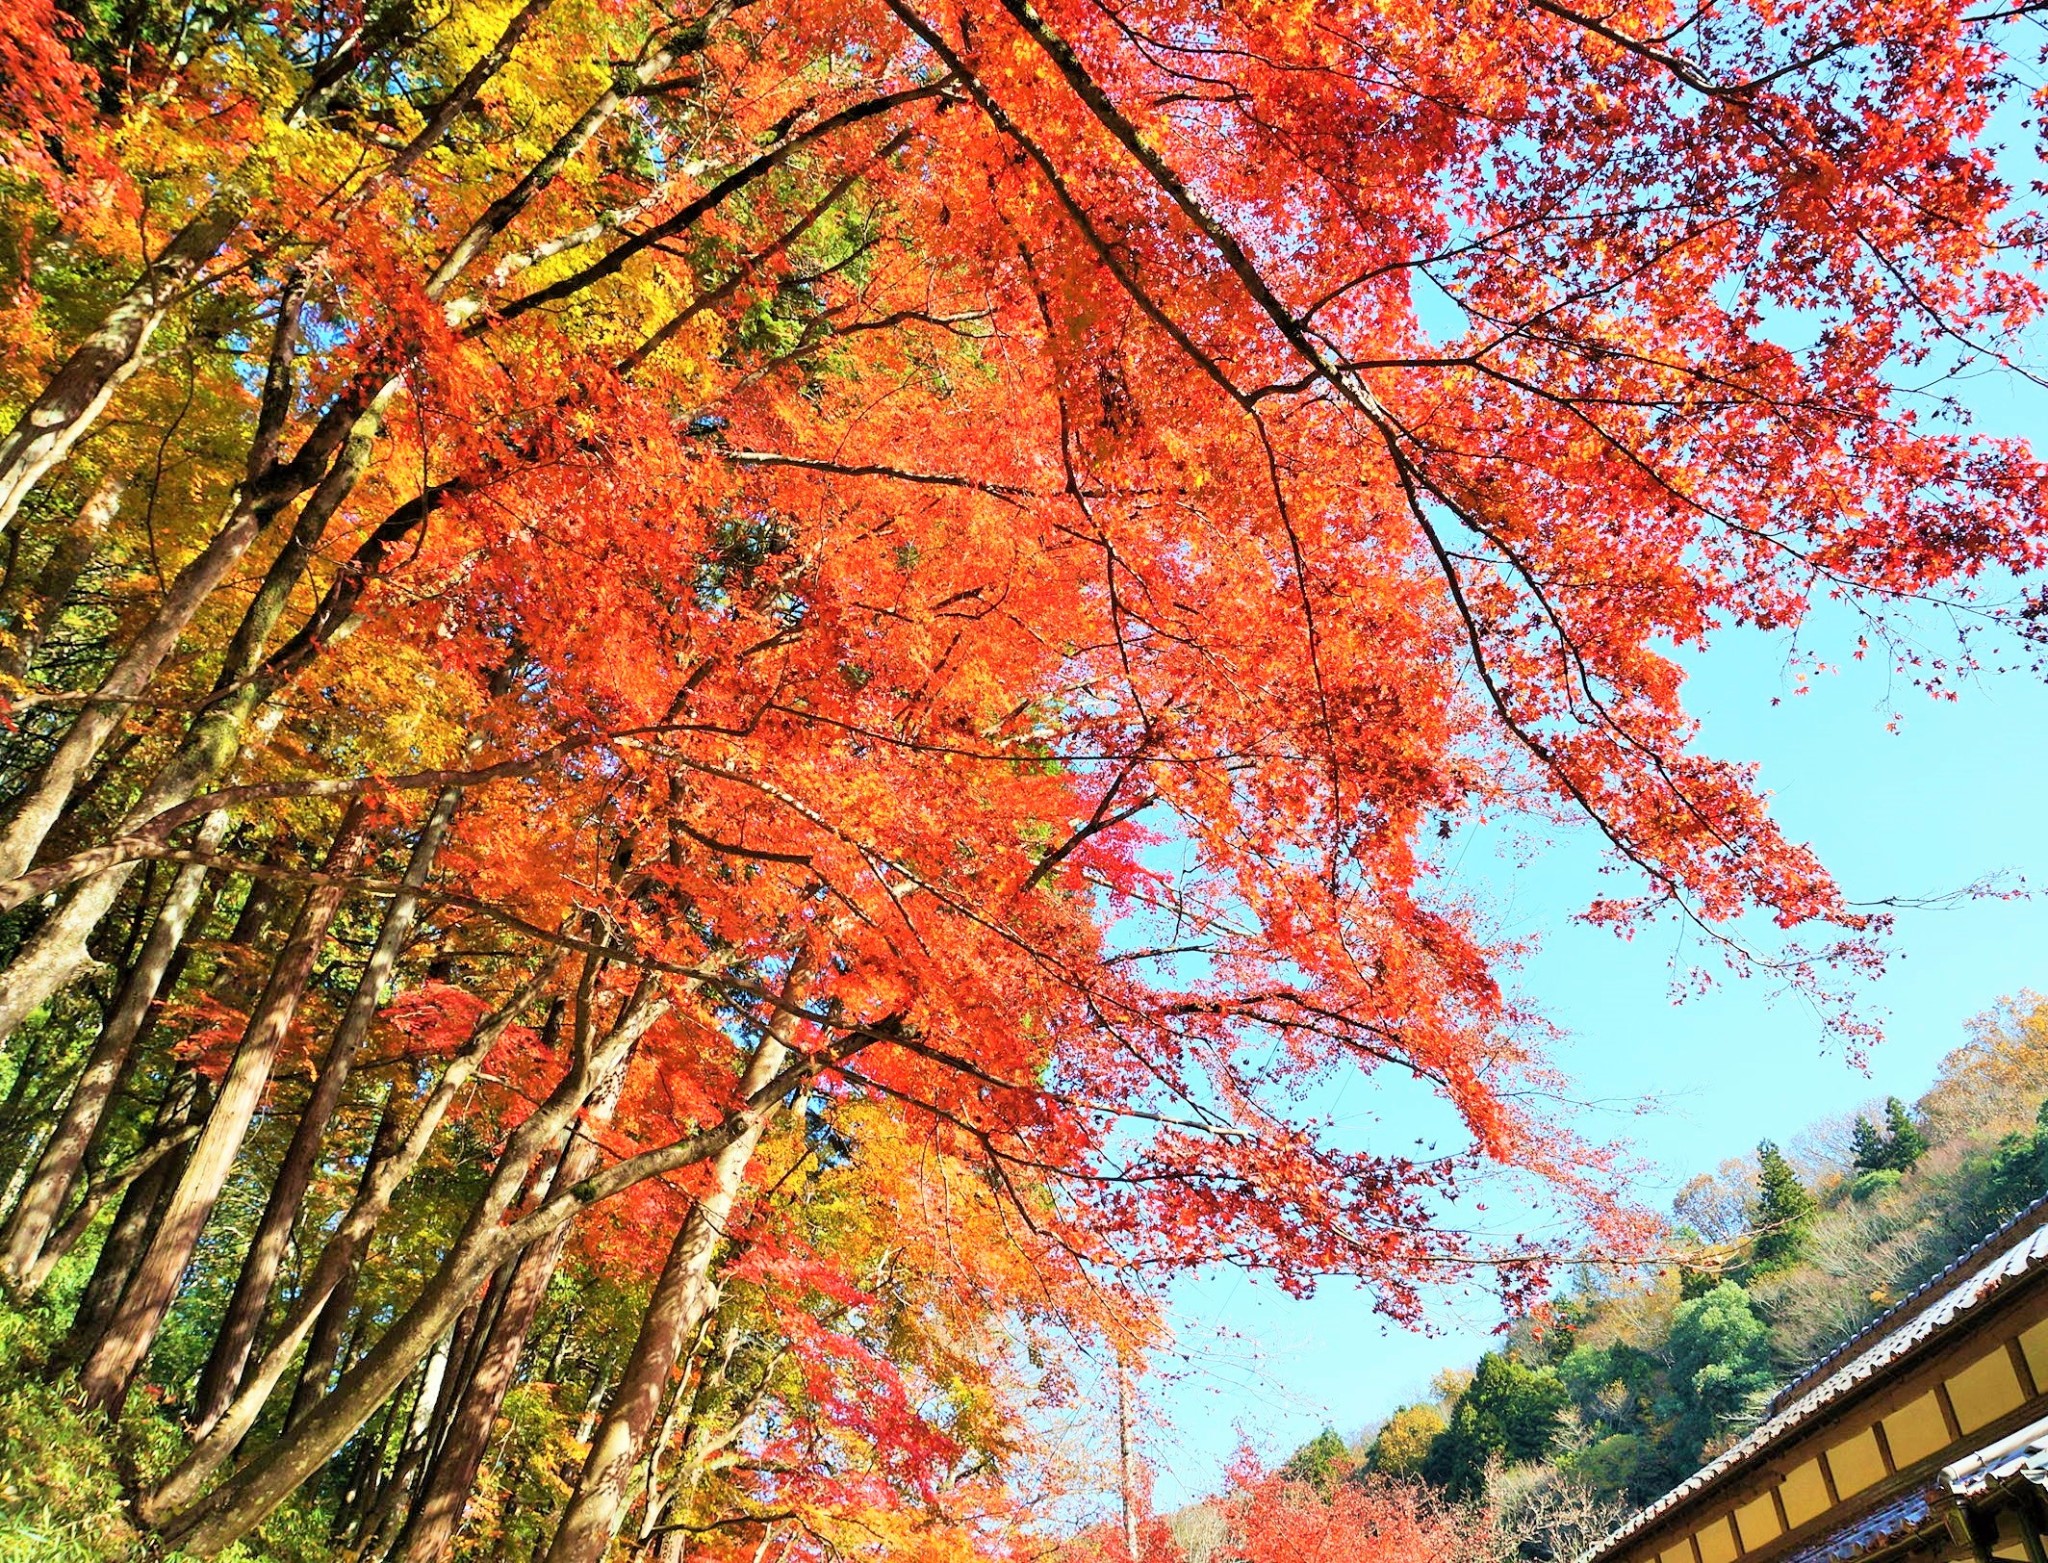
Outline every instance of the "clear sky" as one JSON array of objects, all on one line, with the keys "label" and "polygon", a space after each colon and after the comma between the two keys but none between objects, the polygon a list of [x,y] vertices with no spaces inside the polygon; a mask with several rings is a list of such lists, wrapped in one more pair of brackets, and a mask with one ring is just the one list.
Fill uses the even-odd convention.
[{"label": "clear sky", "polygon": [[[1669,930],[1627,942],[1572,922],[1592,892],[1596,845],[1581,831],[1529,861],[1511,861],[1477,841],[1460,869],[1497,906],[1504,932],[1539,934],[1543,946],[1520,974],[1521,991],[1568,1034],[1554,1053],[1586,1101],[1616,1104],[1581,1120],[1595,1138],[1625,1138],[1655,1169],[1643,1198],[1660,1204],[1690,1175],[1882,1094],[1917,1096],[1972,1016],[2028,986],[2048,991],[2048,893],[1899,913],[1892,970],[1867,992],[1888,1033],[1860,1072],[1807,1008],[1736,981],[1676,1005],[1671,996],[1674,957],[1690,967],[1698,956]],[[1711,753],[1754,760],[1788,833],[1814,844],[1853,900],[1933,897],[2001,872],[2048,892],[2048,688],[2030,671],[1982,676],[1949,705],[1895,682],[1888,666],[1847,662],[1851,632],[1845,619],[1808,636],[1809,645],[1844,661],[1842,670],[1796,695],[1781,643],[1750,635],[1727,638],[1694,665],[1689,698]],[[1389,1327],[1351,1287],[1330,1286],[1305,1303],[1232,1273],[1183,1284],[1175,1307],[1186,1358],[1178,1375],[1152,1381],[1146,1424],[1160,1507],[1171,1508],[1212,1486],[1241,1433],[1267,1457],[1284,1453],[1328,1423],[1348,1435],[1422,1392],[1439,1368],[1467,1365],[1488,1346],[1498,1316],[1477,1299],[1444,1298],[1431,1336]],[[2035,420],[2041,405],[1988,383],[1973,398],[1986,423],[2008,431]]]}]

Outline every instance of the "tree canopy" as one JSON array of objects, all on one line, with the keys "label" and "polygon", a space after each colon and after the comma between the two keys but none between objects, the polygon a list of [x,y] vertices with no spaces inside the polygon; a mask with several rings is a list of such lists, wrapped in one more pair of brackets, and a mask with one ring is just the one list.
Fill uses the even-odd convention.
[{"label": "tree canopy", "polygon": [[[1883,954],[1885,925],[1776,825],[1747,765],[1704,752],[1683,701],[1683,659],[1731,628],[1834,633],[1944,694],[1973,653],[1923,653],[1902,619],[1927,600],[1990,630],[2031,623],[2020,587],[2048,542],[2042,469],[2026,443],[1973,430],[1946,377],[2020,352],[2039,242],[1988,132],[2014,85],[1999,10],[1935,0],[1590,11],[1540,0],[1464,15],[1416,5],[712,0],[368,0],[368,4],[14,0],[0,16],[1,385],[0,1018],[8,1173],[0,1278],[41,1316],[40,1372],[149,1449],[123,1512],[161,1542],[212,1556],[275,1522],[426,1560],[456,1547],[481,1482],[527,1462],[488,1520],[573,1563],[628,1545],[802,1554],[1014,1547],[1015,1495],[1059,1462],[1025,1432],[1086,1362],[1142,1364],[1163,1277],[1227,1263],[1301,1291],[1337,1274],[1411,1322],[1434,1286],[1481,1276],[1523,1305],[1565,1252],[1643,1253],[1653,1225],[1619,1198],[1616,1157],[1573,1132],[1508,937],[1453,873],[1467,831],[1581,825],[1612,876],[1587,917],[1624,935],[1668,917],[1862,1037],[1847,991]],[[1539,1236],[1486,1232],[1460,1202],[1502,1176],[1546,1207]],[[1371,1086],[1376,1128],[1328,1121],[1302,1104],[1348,1080]]]}]

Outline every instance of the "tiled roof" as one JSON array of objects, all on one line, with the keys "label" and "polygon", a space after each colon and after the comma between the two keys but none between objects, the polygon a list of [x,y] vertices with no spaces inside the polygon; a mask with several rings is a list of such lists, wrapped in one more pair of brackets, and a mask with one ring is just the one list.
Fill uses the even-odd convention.
[{"label": "tiled roof", "polygon": [[2019,1476],[2038,1485],[2048,1486],[2048,1417],[2012,1433],[1993,1444],[1945,1467],[1941,1478],[1950,1492],[1960,1497],[1974,1497]]},{"label": "tiled roof", "polygon": [[1670,1492],[1638,1512],[1581,1557],[1578,1563],[1597,1563],[1649,1529],[1689,1499],[1798,1431],[1807,1421],[1940,1333],[1953,1320],[1981,1304],[2013,1281],[2048,1262],[2048,1198],[2030,1206],[1786,1386],[1771,1401],[1771,1415],[1752,1432]]},{"label": "tiled roof", "polygon": [[1851,1563],[1925,1527],[1934,1511],[1933,1494],[1925,1488],[1901,1496],[1860,1519],[1852,1528],[1834,1532],[1785,1559],[1783,1563]]}]

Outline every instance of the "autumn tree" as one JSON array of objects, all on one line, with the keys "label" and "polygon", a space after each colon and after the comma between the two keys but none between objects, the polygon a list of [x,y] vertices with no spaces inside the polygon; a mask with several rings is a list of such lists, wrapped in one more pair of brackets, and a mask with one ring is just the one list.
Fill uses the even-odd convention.
[{"label": "autumn tree", "polygon": [[1411,1479],[1420,1475],[1431,1445],[1446,1429],[1446,1419],[1434,1405],[1420,1404],[1398,1408],[1387,1420],[1375,1436],[1368,1450],[1367,1463],[1373,1471],[1397,1478]]},{"label": "autumn tree", "polygon": [[[2025,624],[2001,584],[2042,561],[2042,471],[2023,442],[1984,437],[1926,387],[2018,345],[2037,307],[2033,233],[1985,131],[2011,91],[2000,11],[1920,0],[1591,13],[1543,0],[1468,19],[1400,5],[1289,12],[1223,4],[605,3],[168,7],[10,5],[0,23],[0,256],[7,272],[0,605],[0,1020],[10,1175],[0,1274],[25,1299],[74,1251],[93,1265],[55,1374],[117,1420],[176,1414],[178,1454],[131,1496],[157,1541],[216,1554],[290,1503],[333,1499],[347,1545],[437,1558],[453,1547],[501,1421],[539,1428],[535,1368],[572,1352],[551,1302],[604,1222],[632,1233],[634,1305],[578,1361],[587,1391],[530,1532],[555,1563],[593,1563],[625,1532],[658,1549],[673,1512],[741,1547],[822,1548],[963,1483],[888,1395],[831,1372],[835,1352],[924,1353],[922,1327],[866,1337],[829,1316],[881,1273],[852,1242],[742,1329],[725,1300],[802,1253],[746,1237],[776,1212],[803,1131],[867,1200],[1020,1235],[972,1322],[991,1332],[1040,1306],[1092,1346],[1142,1358],[1145,1286],[1192,1266],[1239,1264],[1299,1291],[1344,1274],[1405,1321],[1439,1282],[1486,1273],[1513,1304],[1541,1287],[1554,1246],[1640,1249],[1601,1152],[1552,1119],[1537,1016],[1500,979],[1516,951],[1453,880],[1461,829],[1477,821],[1581,822],[1617,877],[1589,915],[1622,933],[1672,918],[1859,1034],[1842,982],[1881,958],[1883,927],[1774,825],[1746,767],[1700,752],[1679,661],[1729,627],[1828,632],[1842,604],[1870,652],[1943,689],[1970,655],[1927,661],[1893,633],[1916,601]],[[717,1486],[679,1432],[718,1338],[788,1363],[749,1380],[793,1433],[756,1463],[789,1468],[790,1493]],[[1489,1241],[1449,1214],[1476,1179],[1504,1171],[1561,1210],[1558,1245]],[[1305,1115],[1318,1085],[1369,1079],[1385,1138]],[[1400,1121],[1429,1097],[1462,1131],[1419,1153]],[[1788,934],[1756,947],[1735,930],[1755,910]]]},{"label": "autumn tree", "polygon": [[1338,1563],[1339,1559],[1368,1555],[1398,1563],[1447,1563],[1493,1555],[1493,1538],[1483,1515],[1448,1508],[1425,1488],[1380,1477],[1336,1484],[1328,1493],[1279,1472],[1267,1473],[1242,1453],[1227,1474],[1225,1490],[1213,1506],[1221,1510],[1228,1535],[1223,1555],[1250,1563]]}]

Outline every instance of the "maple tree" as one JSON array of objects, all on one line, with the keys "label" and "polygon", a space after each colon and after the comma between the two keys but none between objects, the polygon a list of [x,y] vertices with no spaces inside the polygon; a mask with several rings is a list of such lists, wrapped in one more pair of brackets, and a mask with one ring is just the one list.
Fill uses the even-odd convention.
[{"label": "maple tree", "polygon": [[1400,1563],[1470,1563],[1521,1556],[1516,1541],[1486,1507],[1454,1508],[1424,1484],[1359,1471],[1346,1460],[1323,1481],[1263,1465],[1249,1450],[1240,1448],[1226,1469],[1221,1490],[1169,1519],[1149,1519],[1137,1527],[1135,1541],[1088,1532],[1064,1545],[1060,1554],[1065,1563],[1189,1563],[1193,1559],[1227,1559],[1231,1563],[1334,1563],[1364,1555]]},{"label": "maple tree", "polygon": [[1447,1511],[1423,1487],[1373,1478],[1338,1481],[1327,1494],[1318,1493],[1310,1484],[1263,1471],[1241,1453],[1229,1472],[1219,1508],[1228,1533],[1229,1554],[1248,1563],[1276,1563],[1292,1557],[1307,1563],[1333,1563],[1368,1546],[1372,1555],[1412,1563],[1445,1563],[1486,1556],[1495,1551],[1482,1518]]},{"label": "maple tree", "polygon": [[[91,1256],[59,1374],[116,1418],[145,1381],[176,1397],[185,1446],[131,1496],[138,1521],[201,1556],[242,1540],[303,1489],[333,1498],[337,1530],[412,1559],[449,1553],[499,1425],[541,1427],[549,1559],[595,1559],[678,1503],[706,1546],[844,1548],[847,1517],[932,1554],[1003,1547],[994,1473],[935,1531],[937,1443],[890,1386],[1031,1313],[1142,1356],[1151,1280],[1206,1263],[1363,1280],[1398,1319],[1436,1282],[1488,1270],[1513,1301],[1544,1284],[1546,1245],[1478,1241],[1445,1214],[1483,1168],[1523,1175],[1618,1254],[1643,1235],[1611,1196],[1605,1157],[1548,1116],[1539,1027],[1501,981],[1514,952],[1449,880],[1444,844],[1472,820],[1589,821],[1624,886],[1590,911],[1623,932],[1672,915],[1842,1013],[1834,973],[1879,959],[1881,927],[1773,824],[1748,769],[1697,750],[1678,658],[1727,626],[1800,627],[1823,600],[1852,605],[1872,642],[1929,595],[1989,618],[2044,550],[2041,467],[1901,381],[2016,352],[2039,295],[2014,260],[2037,247],[1985,135],[2009,83],[1998,9],[1927,0],[1589,12],[1546,0],[1456,16],[1413,6],[713,1],[689,14],[639,0],[181,8],[11,3],[0,20],[9,430],[0,439],[8,818],[0,839],[11,1188],[0,1269],[19,1298]],[[885,1226],[957,1168],[928,1244],[1014,1255],[904,1309],[945,1328],[843,1323],[884,1269],[869,1241],[784,1228],[772,1215],[798,1124],[831,1152],[831,1185]],[[777,1503],[679,1445],[680,1496],[660,1485],[682,1385],[702,1385],[729,1305],[787,1358],[758,1385],[777,1410]],[[638,1300],[569,1439],[536,1408],[551,1294],[610,1230]],[[1417,1154],[1338,1130],[1299,1105],[1321,1083],[1359,1075],[1447,1103],[1464,1141]],[[1728,930],[1753,910],[1822,941],[1753,950]]]}]

